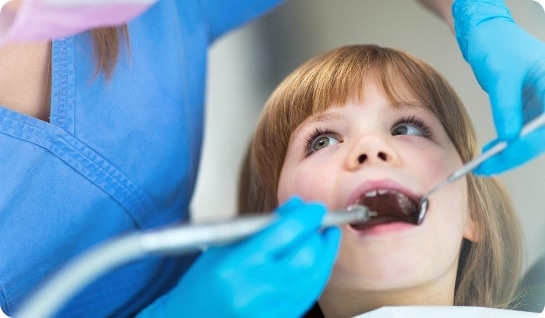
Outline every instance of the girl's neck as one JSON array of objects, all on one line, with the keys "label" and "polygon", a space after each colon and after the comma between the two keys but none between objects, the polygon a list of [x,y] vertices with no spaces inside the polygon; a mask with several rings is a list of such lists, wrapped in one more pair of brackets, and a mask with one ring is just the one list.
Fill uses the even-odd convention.
[{"label": "girl's neck", "polygon": [[438,284],[427,284],[429,285],[420,286],[407,289],[390,291],[363,291],[348,290],[344,288],[339,288],[329,285],[324,292],[319,301],[320,308],[326,318],[335,317],[352,317],[361,314],[386,306],[452,306],[454,297],[454,286],[447,288]]}]

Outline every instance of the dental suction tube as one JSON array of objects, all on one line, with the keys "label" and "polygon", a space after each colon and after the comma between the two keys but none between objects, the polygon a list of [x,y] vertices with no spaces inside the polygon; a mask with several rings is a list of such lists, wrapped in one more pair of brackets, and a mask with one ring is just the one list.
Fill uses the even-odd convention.
[{"label": "dental suction tube", "polygon": [[[244,217],[228,221],[209,223],[182,225],[160,230],[145,232],[135,232],[110,241],[88,252],[77,258],[62,269],[30,298],[14,317],[18,318],[51,317],[73,296],[90,282],[122,265],[150,255],[164,254],[169,255],[178,255],[212,246],[227,244],[240,240],[263,229],[270,224],[278,217],[274,214]],[[347,211],[339,211],[327,213],[322,222],[322,227],[352,223],[363,223],[376,214],[360,204],[348,207]]]}]

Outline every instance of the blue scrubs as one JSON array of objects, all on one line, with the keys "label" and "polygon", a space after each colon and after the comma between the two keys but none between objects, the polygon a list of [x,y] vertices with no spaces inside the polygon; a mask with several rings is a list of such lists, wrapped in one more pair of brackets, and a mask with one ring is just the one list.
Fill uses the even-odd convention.
[{"label": "blue scrubs", "polygon": [[[203,130],[206,63],[207,48],[218,37],[265,12],[281,1],[277,0],[162,0],[129,24],[130,52],[123,42],[113,78],[106,80],[101,73],[94,78],[95,65],[89,33],[54,41],[52,49],[52,87],[50,124],[0,107],[0,305],[6,314],[13,315],[32,290],[69,260],[91,247],[128,231],[154,228],[187,220],[189,203],[193,192],[200,156]],[[78,317],[127,316],[137,312],[173,286],[195,257],[146,259],[121,268],[96,281],[65,306],[59,316]]]}]

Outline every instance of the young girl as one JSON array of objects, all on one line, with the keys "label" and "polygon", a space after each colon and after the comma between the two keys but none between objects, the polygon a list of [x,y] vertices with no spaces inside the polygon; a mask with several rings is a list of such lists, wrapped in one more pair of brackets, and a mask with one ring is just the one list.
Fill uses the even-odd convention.
[{"label": "young girl", "polygon": [[320,201],[330,210],[343,209],[354,203],[364,204],[380,214],[367,224],[342,226],[342,244],[331,278],[317,304],[307,315],[352,316],[384,306],[401,305],[457,305],[507,308],[513,300],[521,267],[521,241],[519,225],[507,195],[497,180],[469,175],[432,195],[427,215],[421,225],[414,225],[392,215],[405,213],[418,204],[420,197],[458,168],[478,154],[475,132],[463,105],[451,87],[432,67],[404,52],[370,45],[353,45],[339,48],[308,61],[284,80],[269,99],[262,114],[242,172],[239,202],[239,211],[270,211],[293,195],[300,196],[304,201]]}]

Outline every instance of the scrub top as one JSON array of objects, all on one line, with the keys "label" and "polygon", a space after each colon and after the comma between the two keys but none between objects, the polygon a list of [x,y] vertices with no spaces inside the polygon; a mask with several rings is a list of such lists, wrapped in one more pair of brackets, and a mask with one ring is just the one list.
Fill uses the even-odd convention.
[{"label": "scrub top", "polygon": [[[94,76],[95,63],[89,33],[84,33],[54,41],[52,47],[52,74],[51,111],[49,123],[0,107],[0,305],[6,314],[13,315],[25,299],[42,281],[80,253],[100,243],[132,230],[149,229],[187,220],[189,203],[193,192],[200,157],[203,129],[206,64],[207,47],[218,37],[265,12],[281,1],[277,0],[161,0],[143,14],[128,23],[130,46],[122,40],[118,63],[111,79],[105,79],[102,73]],[[98,279],[73,298],[58,315],[62,317],[122,317],[134,314],[172,287],[194,259],[194,255],[174,258],[149,258],[127,265]]]}]

